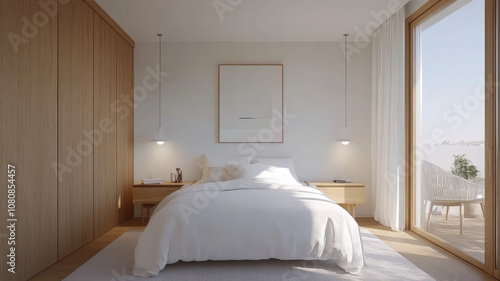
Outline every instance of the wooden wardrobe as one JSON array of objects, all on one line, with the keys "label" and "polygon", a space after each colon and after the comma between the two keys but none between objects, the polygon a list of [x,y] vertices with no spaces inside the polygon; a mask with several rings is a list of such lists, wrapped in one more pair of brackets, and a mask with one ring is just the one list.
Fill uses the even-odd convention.
[{"label": "wooden wardrobe", "polygon": [[[2,130],[0,137],[1,166],[0,179],[0,255],[0,280],[26,280],[104,233],[133,215],[132,193],[133,171],[133,83],[134,41],[92,0],[51,1],[17,0],[0,0],[0,111]],[[8,233],[6,226],[8,215],[7,197],[8,165],[15,166],[16,206],[16,229],[15,234],[16,274],[10,273],[4,260],[11,246],[7,242]]]}]

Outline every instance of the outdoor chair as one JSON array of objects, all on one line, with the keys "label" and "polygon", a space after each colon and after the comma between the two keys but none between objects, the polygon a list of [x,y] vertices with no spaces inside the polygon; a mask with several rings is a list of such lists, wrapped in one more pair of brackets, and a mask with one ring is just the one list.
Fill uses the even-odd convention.
[{"label": "outdoor chair", "polygon": [[449,172],[445,171],[439,167],[427,161],[422,161],[422,168],[424,183],[426,184],[430,203],[430,208],[427,223],[427,229],[429,229],[434,206],[446,206],[446,220],[448,220],[449,208],[453,206],[460,206],[460,234],[462,235],[463,231],[464,211],[464,204],[469,203],[479,203],[484,216],[484,198],[477,198],[478,184],[464,179]]}]

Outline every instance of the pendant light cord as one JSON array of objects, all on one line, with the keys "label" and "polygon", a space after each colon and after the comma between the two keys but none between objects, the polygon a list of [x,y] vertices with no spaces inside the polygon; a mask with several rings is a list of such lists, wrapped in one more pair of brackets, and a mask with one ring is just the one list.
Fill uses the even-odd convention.
[{"label": "pendant light cord", "polygon": [[162,34],[157,34],[159,38],[159,72],[158,76],[159,86],[159,123],[159,127],[161,127],[161,69],[162,71],[161,64],[161,40]]},{"label": "pendant light cord", "polygon": [[345,116],[345,127],[347,127],[347,36],[349,36],[349,34],[344,34],[345,41],[344,48],[344,54],[345,60],[344,58],[345,74],[345,79],[344,83],[345,87],[345,98],[344,102],[345,102],[344,106]]}]

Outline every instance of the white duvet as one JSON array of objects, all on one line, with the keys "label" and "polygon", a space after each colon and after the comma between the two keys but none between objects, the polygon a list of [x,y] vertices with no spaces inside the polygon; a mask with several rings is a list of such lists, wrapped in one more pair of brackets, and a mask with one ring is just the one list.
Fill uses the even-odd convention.
[{"label": "white duvet", "polygon": [[283,185],[272,179],[239,179],[230,181],[186,186],[168,196],[160,203],[140,237],[135,249],[134,275],[144,277],[157,275],[166,265],[180,261],[233,260],[256,260],[273,258],[284,260],[332,260],[349,273],[358,273],[364,265],[364,258],[361,237],[357,223],[344,209],[326,197],[316,188],[299,185]]}]

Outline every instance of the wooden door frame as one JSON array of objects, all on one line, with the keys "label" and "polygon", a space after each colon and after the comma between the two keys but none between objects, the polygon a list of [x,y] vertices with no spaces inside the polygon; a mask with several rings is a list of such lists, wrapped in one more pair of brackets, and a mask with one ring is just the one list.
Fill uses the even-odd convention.
[{"label": "wooden door frame", "polygon": [[492,244],[490,245],[493,250],[491,259],[493,260],[488,265],[497,279],[500,279],[500,271],[499,267],[500,261],[500,254],[499,250],[500,242],[500,217],[499,215],[500,203],[500,114],[499,82],[500,82],[500,28],[500,0],[488,0],[486,3],[486,48],[486,57],[492,57],[487,61],[486,68],[486,77],[492,77],[486,80],[486,90],[492,98],[491,106],[496,108],[495,116],[489,121],[493,124],[489,124],[497,130],[490,133],[496,144],[492,153],[495,158],[493,162],[495,166],[492,170],[495,174],[491,196],[491,205],[488,211],[492,213],[491,222]]},{"label": "wooden door frame", "polygon": [[500,174],[500,165],[498,165],[498,152],[496,148],[497,134],[500,130],[500,126],[497,122],[497,105],[500,109],[500,99],[496,98],[497,94],[496,83],[497,78],[496,73],[497,60],[496,56],[498,24],[496,11],[500,10],[498,0],[485,0],[485,55],[486,59],[485,72],[485,154],[486,173],[485,184],[485,259],[484,264],[454,247],[448,242],[432,235],[414,226],[414,220],[415,206],[413,202],[415,195],[415,176],[416,172],[415,159],[417,148],[415,140],[415,127],[416,121],[414,83],[414,29],[427,18],[455,1],[451,0],[430,0],[406,19],[405,29],[406,57],[406,89],[406,109],[405,119],[406,125],[406,178],[407,193],[406,200],[406,228],[412,231],[453,254],[464,261],[469,263],[492,276],[500,277],[497,266],[496,248],[498,244],[498,234],[495,226],[498,221],[496,214],[496,203],[499,199],[498,186],[495,175]]}]

